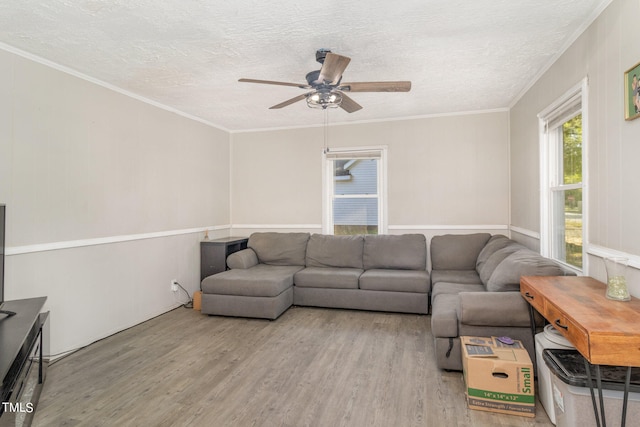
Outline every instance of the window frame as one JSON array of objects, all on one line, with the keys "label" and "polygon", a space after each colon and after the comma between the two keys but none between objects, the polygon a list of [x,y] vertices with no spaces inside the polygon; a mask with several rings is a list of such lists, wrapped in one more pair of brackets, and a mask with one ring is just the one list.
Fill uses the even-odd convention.
[{"label": "window frame", "polygon": [[387,162],[388,146],[367,146],[365,147],[335,148],[325,148],[322,152],[323,209],[322,222],[322,229],[324,234],[334,235],[333,200],[335,196],[335,184],[333,170],[333,160],[362,159],[376,159],[379,161],[377,169],[377,196],[357,195],[349,195],[349,197],[356,198],[367,198],[378,197],[378,234],[387,234],[388,230],[387,211]]},{"label": "window frame", "polygon": [[[588,79],[584,78],[581,82],[573,87],[539,114],[540,182],[540,252],[543,256],[553,259],[579,275],[588,274],[588,214],[589,210],[588,183]],[[553,197],[562,192],[581,188],[582,194],[582,269],[554,257],[554,251],[557,241],[554,230],[554,217],[558,217],[558,212],[553,210]],[[558,181],[562,165],[558,155],[559,145],[558,133],[562,131],[562,124],[580,114],[582,115],[582,180],[580,184],[566,184]]]}]

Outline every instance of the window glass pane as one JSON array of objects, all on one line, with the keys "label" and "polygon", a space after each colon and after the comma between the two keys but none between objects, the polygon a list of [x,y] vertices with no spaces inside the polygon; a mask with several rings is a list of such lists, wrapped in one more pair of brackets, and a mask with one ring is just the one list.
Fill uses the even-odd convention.
[{"label": "window glass pane", "polygon": [[351,234],[378,234],[378,197],[367,198],[355,197],[340,197],[333,200],[334,234],[338,235]]},{"label": "window glass pane", "polygon": [[563,184],[573,184],[582,182],[582,116],[581,114],[563,123],[562,132],[563,136],[562,140],[563,170]]},{"label": "window glass pane", "polygon": [[338,235],[351,234],[378,234],[378,159],[336,159],[334,163],[334,183],[333,214],[334,234]]},{"label": "window glass pane", "polygon": [[554,212],[552,221],[553,233],[553,258],[564,262],[578,268],[582,268],[583,233],[582,212],[582,189],[554,191],[552,198],[552,211]]},{"label": "window glass pane", "polygon": [[335,183],[334,190],[335,195],[378,195],[378,160],[374,159],[344,159],[334,161],[334,179]]}]

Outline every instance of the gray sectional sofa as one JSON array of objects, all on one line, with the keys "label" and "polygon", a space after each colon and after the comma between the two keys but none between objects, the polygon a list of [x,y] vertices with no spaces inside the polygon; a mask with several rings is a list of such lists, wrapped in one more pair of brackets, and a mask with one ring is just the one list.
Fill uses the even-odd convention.
[{"label": "gray sectional sofa", "polygon": [[[427,272],[427,248],[425,236],[421,234],[337,236],[303,233],[253,233],[248,240],[248,248],[230,255],[227,261],[230,270],[207,277],[201,283],[202,294],[201,309],[204,314],[275,319],[293,305],[428,314],[431,310],[431,329],[434,339],[438,367],[447,370],[462,370],[460,336],[506,336],[523,341],[533,361],[535,357],[528,305],[519,293],[520,276],[573,274],[554,262],[504,236],[485,233],[434,236],[430,244],[431,272]],[[541,326],[544,319],[538,317]]]},{"label": "gray sectional sofa", "polygon": [[[432,265],[431,274],[432,291],[431,328],[434,340],[438,368],[450,370],[462,370],[460,336],[506,336],[523,341],[532,359],[536,360],[528,305],[519,293],[520,276],[540,276],[573,275],[573,273],[554,262],[504,236],[478,233],[477,234],[436,236],[432,238],[430,248]],[[538,317],[537,321],[542,326],[542,318]]]},{"label": "gray sectional sofa", "polygon": [[427,314],[429,304],[430,280],[427,270],[427,250],[425,236],[420,234],[336,236],[304,233],[281,233],[267,232],[251,234],[246,249],[230,255],[227,261],[230,270],[205,278],[201,284],[202,294],[201,313],[217,315],[275,319],[292,305],[340,308]]}]

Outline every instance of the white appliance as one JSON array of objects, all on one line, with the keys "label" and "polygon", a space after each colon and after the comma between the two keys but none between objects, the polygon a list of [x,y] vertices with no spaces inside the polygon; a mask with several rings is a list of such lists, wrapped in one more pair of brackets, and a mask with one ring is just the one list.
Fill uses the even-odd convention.
[{"label": "white appliance", "polygon": [[539,399],[542,404],[552,423],[556,425],[556,418],[554,408],[551,374],[549,369],[544,362],[542,354],[544,349],[574,349],[575,347],[567,340],[550,324],[545,326],[544,331],[535,335],[536,359],[538,382],[538,393]]}]

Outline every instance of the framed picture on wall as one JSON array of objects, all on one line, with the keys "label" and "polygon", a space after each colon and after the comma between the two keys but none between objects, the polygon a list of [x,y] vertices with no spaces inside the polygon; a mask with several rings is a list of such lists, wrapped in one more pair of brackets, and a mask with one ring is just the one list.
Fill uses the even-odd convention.
[{"label": "framed picture on wall", "polygon": [[640,63],[638,63],[624,73],[625,91],[625,120],[632,120],[640,117]]}]

